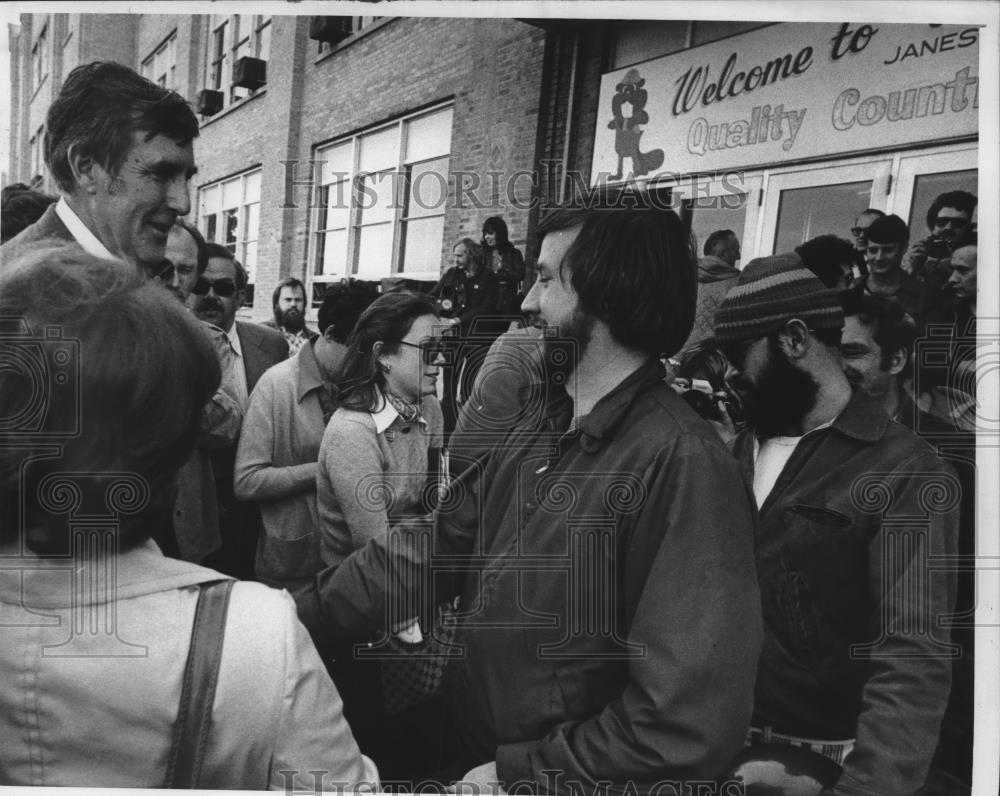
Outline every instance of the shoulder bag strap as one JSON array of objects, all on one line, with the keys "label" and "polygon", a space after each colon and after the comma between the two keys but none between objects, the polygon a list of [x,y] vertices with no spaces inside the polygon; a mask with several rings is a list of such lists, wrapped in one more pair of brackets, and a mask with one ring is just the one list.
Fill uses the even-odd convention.
[{"label": "shoulder bag strap", "polygon": [[191,643],[186,663],[178,712],[175,723],[164,788],[198,788],[203,754],[209,730],[223,644],[228,604],[234,580],[226,580],[201,585],[193,626]]}]

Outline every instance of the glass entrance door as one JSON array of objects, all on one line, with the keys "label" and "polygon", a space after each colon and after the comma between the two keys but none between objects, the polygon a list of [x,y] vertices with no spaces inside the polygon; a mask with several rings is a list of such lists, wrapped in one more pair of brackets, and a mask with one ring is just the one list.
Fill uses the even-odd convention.
[{"label": "glass entrance door", "polygon": [[815,166],[790,172],[769,174],[764,190],[765,198],[761,209],[758,254],[769,254],[792,251],[803,242],[821,235],[832,234],[851,241],[850,229],[857,215],[867,207],[884,208],[890,183],[892,158],[886,158],[848,165]]},{"label": "glass entrance door", "polygon": [[673,186],[673,205],[690,226],[698,256],[702,257],[705,241],[713,232],[721,230],[732,230],[740,241],[743,257],[737,265],[741,266],[750,260],[756,248],[756,234],[762,181],[762,176],[735,172],[713,177],[698,175]]},{"label": "glass entrance door", "polygon": [[891,211],[904,219],[909,225],[911,240],[925,237],[929,232],[926,221],[927,212],[936,197],[942,193],[960,190],[979,196],[978,181],[977,149],[974,144],[961,147],[900,157],[898,176],[891,200]]}]

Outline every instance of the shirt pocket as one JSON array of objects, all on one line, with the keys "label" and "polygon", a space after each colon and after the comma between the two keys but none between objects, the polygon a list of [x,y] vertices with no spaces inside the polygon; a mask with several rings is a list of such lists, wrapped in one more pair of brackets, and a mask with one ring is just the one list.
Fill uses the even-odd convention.
[{"label": "shirt pocket", "polygon": [[805,504],[792,504],[783,513],[783,543],[779,554],[780,566],[773,574],[774,582],[770,583],[771,598],[780,618],[776,629],[786,647],[800,660],[814,666],[833,655],[839,656],[856,636],[867,618],[868,554],[862,531],[851,516],[832,508]]}]

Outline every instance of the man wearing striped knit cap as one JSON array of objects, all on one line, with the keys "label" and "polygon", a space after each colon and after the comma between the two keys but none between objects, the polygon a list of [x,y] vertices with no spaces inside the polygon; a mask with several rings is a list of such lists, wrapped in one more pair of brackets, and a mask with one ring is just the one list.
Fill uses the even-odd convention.
[{"label": "man wearing striped knit cap", "polygon": [[[843,372],[838,349],[843,321],[837,291],[829,290],[791,253],[750,261],[715,314],[715,335],[738,373],[733,384],[743,399],[748,426],[733,442],[733,449],[754,489],[760,517],[757,560],[766,638],[756,681],[754,715],[747,748],[740,759],[779,760],[791,771],[791,757],[802,758],[823,794],[912,794],[924,784],[929,772],[950,687],[950,640],[937,621],[953,608],[955,576],[929,567],[928,559],[955,554],[960,490],[953,471],[921,440],[886,416],[878,402],[852,390]],[[741,771],[781,771],[782,765],[756,763]]]}]

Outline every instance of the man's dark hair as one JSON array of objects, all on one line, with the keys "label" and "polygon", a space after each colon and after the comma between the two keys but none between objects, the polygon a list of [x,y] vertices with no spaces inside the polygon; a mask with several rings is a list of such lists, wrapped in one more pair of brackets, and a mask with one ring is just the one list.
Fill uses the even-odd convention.
[{"label": "man's dark hair", "polygon": [[175,219],[175,225],[183,229],[190,234],[196,244],[197,250],[197,275],[202,275],[206,269],[209,255],[206,241],[200,231],[194,225],[182,218],[179,217]]},{"label": "man's dark hair", "polygon": [[287,277],[279,282],[272,293],[272,309],[277,309],[280,296],[282,289],[289,287],[297,289],[301,291],[305,303],[306,291],[303,282],[297,278],[293,277]]},{"label": "man's dark hair", "polygon": [[735,237],[735,233],[731,230],[727,229],[713,231],[707,238],[704,245],[703,250],[703,255],[713,255],[716,247],[723,244],[731,237]]},{"label": "man's dark hair", "polygon": [[855,247],[850,241],[829,234],[816,237],[798,246],[795,250],[807,268],[819,278],[827,288],[835,289],[840,286],[840,281],[843,275],[842,264],[853,264],[855,260]]},{"label": "man's dark hair", "polygon": [[869,295],[857,289],[852,289],[841,292],[841,302],[845,317],[857,316],[866,325],[874,326],[873,338],[880,350],[880,365],[883,370],[888,370],[894,353],[899,350],[905,350],[906,364],[897,377],[897,383],[901,384],[908,379],[912,371],[912,354],[918,332],[916,323],[898,303],[882,297]]},{"label": "man's dark hair", "polygon": [[926,220],[928,229],[933,230],[935,225],[934,223],[940,210],[946,207],[954,208],[967,214],[971,220],[978,203],[977,197],[966,191],[957,190],[941,194],[937,196],[927,211]]},{"label": "man's dark hair", "polygon": [[248,283],[248,275],[244,267],[231,251],[225,246],[221,244],[209,241],[206,245],[206,262],[213,258],[218,258],[225,259],[233,263],[235,272],[235,283],[238,290],[244,290]]},{"label": "man's dark hair", "polygon": [[199,135],[198,121],[187,102],[178,93],[160,87],[122,64],[98,61],[75,68],[69,75],[48,111],[44,143],[44,158],[50,172],[61,189],[69,193],[75,189],[75,181],[69,161],[69,150],[74,147],[78,154],[89,156],[112,176],[118,174],[130,145],[132,132],[144,132],[146,141],[160,134],[172,139],[181,147]]},{"label": "man's dark hair", "polygon": [[909,231],[905,222],[898,216],[893,214],[876,219],[868,229],[867,237],[870,243],[883,244],[896,243],[905,248],[909,239]]},{"label": "man's dark hair", "polygon": [[[147,538],[157,526],[172,517],[175,475],[196,444],[202,408],[216,390],[222,377],[218,357],[201,324],[171,295],[125,263],[92,257],[73,245],[31,250],[19,266],[0,275],[0,316],[20,318],[31,334],[28,345],[56,327],[73,346],[62,346],[70,359],[59,364],[60,373],[70,377],[63,389],[48,389],[46,407],[32,438],[40,445],[52,445],[48,434],[59,441],[57,456],[47,455],[25,470],[24,450],[18,450],[19,430],[16,423],[0,427],[0,534],[26,529],[28,546],[36,552],[66,554],[69,540],[65,520],[54,515],[38,492],[43,479],[51,473],[86,475],[80,489],[98,492],[85,495],[84,506],[104,504],[100,474],[131,474],[139,478],[148,492],[146,505],[137,499],[135,512],[124,512],[116,529],[117,547],[123,551]],[[18,419],[33,389],[30,368],[0,368],[0,417]],[[20,523],[11,521],[21,502],[23,506]],[[61,429],[75,426],[79,431],[61,436]]]},{"label": "man's dark hair", "polygon": [[680,349],[688,337],[694,322],[697,285],[697,258],[689,234],[674,211],[655,207],[623,207],[608,196],[610,207],[558,208],[543,219],[536,234],[538,246],[548,233],[580,226],[580,231],[559,265],[560,277],[565,265],[571,273],[571,282],[584,312],[606,323],[614,339],[624,346],[651,354],[671,356]]},{"label": "man's dark hair", "polygon": [[345,283],[338,283],[328,288],[318,311],[317,327],[320,334],[325,334],[327,329],[332,326],[333,330],[332,336],[335,342],[344,344],[353,330],[360,316],[379,295],[376,284],[353,280]]},{"label": "man's dark hair", "polygon": [[5,242],[36,222],[50,205],[56,202],[57,198],[32,189],[20,183],[4,188],[0,200],[0,242]]}]

